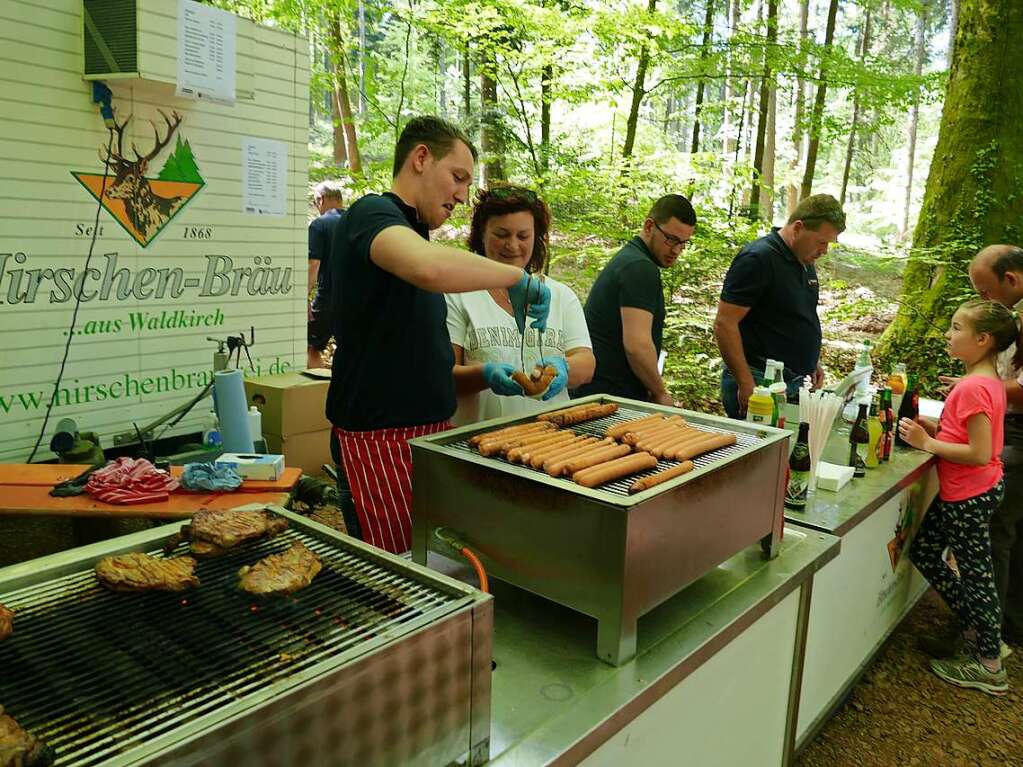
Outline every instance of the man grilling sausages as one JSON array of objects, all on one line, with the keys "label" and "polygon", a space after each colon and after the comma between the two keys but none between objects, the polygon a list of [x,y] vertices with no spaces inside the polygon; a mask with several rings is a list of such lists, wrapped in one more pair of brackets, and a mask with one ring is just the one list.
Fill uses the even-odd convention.
[{"label": "man grilling sausages", "polygon": [[447,429],[456,406],[452,369],[454,360],[446,323],[445,294],[507,287],[519,330],[523,332],[528,314],[535,329],[544,330],[550,301],[549,289],[521,269],[428,241],[429,231],[440,227],[467,198],[477,152],[461,129],[437,117],[414,117],[403,130],[395,148],[392,189],[383,195],[369,194],[354,203],[335,230],[328,273],[333,333],[339,344],[327,401],[327,415],[340,442],[344,469],[351,487],[363,539],[396,554],[411,548],[411,453],[407,440]]}]

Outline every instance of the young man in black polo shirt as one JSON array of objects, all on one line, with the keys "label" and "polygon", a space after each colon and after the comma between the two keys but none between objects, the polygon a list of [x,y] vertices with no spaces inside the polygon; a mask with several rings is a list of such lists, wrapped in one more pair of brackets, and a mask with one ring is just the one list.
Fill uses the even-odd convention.
[{"label": "young man in black polo shirt", "polygon": [[800,202],[786,224],[744,247],[733,260],[724,280],[714,327],[715,335],[725,366],[721,380],[722,401],[729,418],[743,418],[757,378],[763,379],[766,359],[782,360],[790,397],[797,396],[805,376],[811,376],[815,388],[823,384],[823,372],[818,364],[821,345],[821,327],[817,313],[818,281],[814,265],[845,228],[845,215],[839,202],[831,195],[813,195]]},{"label": "young man in black polo shirt", "polygon": [[456,406],[453,376],[453,353],[447,329],[445,294],[507,287],[520,332],[529,314],[534,328],[544,330],[550,301],[550,290],[521,269],[428,241],[429,231],[443,225],[457,205],[466,202],[477,152],[463,131],[436,117],[417,117],[405,126],[396,147],[391,191],[382,195],[369,194],[354,203],[334,230],[329,272],[333,333],[338,342],[327,403],[327,416],[335,427],[363,538],[376,546],[398,553],[409,549],[411,529],[411,454],[406,440],[446,429]]},{"label": "young man in black polo shirt", "polygon": [[311,298],[308,313],[307,338],[307,368],[323,368],[322,354],[330,339],[330,326],[325,296],[320,295],[319,276],[329,255],[332,234],[339,217],[343,215],[342,185],[336,181],[324,181],[317,184],[314,190],[314,204],[320,215],[310,223],[308,231],[308,282]]},{"label": "young man in black polo shirt", "polygon": [[574,391],[575,396],[603,393],[672,406],[673,401],[656,366],[662,343],[665,309],[661,270],[671,267],[691,239],[696,223],[696,215],[690,202],[682,195],[666,195],[655,202],[646,218],[641,233],[624,246],[607,264],[593,285],[584,308],[596,360],[596,370],[591,382]]}]

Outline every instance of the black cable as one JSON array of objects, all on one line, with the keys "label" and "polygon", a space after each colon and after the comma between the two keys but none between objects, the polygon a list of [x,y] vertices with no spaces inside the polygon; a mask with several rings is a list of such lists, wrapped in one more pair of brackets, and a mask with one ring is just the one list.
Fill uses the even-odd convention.
[{"label": "black cable", "polygon": [[98,224],[102,209],[102,199],[105,193],[106,183],[109,176],[110,153],[112,146],[114,131],[109,129],[109,135],[106,156],[104,162],[104,173],[101,186],[91,240],[76,298],[63,356],[51,397],[46,409],[42,426],[38,437],[28,459],[27,464],[32,462],[44,437],[53,406],[56,400],[66,365],[84,289],[85,276],[87,275],[98,233]]}]

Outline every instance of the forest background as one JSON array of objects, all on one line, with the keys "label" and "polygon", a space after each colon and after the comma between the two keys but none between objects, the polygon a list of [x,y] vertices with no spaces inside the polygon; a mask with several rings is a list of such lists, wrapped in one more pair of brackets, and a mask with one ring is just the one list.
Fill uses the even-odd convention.
[{"label": "forest background", "polygon": [[[739,247],[783,222],[801,196],[825,191],[844,201],[850,227],[819,265],[825,343],[822,362],[832,380],[848,372],[862,340],[880,341],[874,361],[879,373],[896,361],[907,361],[930,389],[939,373],[955,372],[941,338],[952,310],[970,293],[965,264],[983,244],[1019,241],[1018,221],[1023,213],[1023,58],[1010,53],[1023,37],[1023,2],[1003,0],[215,0],[218,7],[307,36],[311,51],[310,182],[340,177],[350,190],[347,199],[388,188],[394,140],[406,120],[415,114],[434,113],[465,126],[480,148],[479,186],[505,180],[537,189],[552,209],[550,274],[574,287],[582,300],[605,261],[639,229],[652,199],[672,191],[691,198],[700,218],[693,244],[663,276],[669,308],[665,336],[668,386],[685,407],[719,412],[717,389],[721,363],[711,329],[721,281]],[[469,208],[465,205],[436,237],[464,244]]]}]

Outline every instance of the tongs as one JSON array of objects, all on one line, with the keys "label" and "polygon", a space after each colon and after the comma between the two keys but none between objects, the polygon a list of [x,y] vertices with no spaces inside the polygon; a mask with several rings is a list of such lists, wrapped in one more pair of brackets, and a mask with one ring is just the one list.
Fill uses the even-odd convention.
[{"label": "tongs", "polygon": [[[525,334],[528,329],[528,325],[524,325],[523,331],[521,336],[520,351],[520,360],[522,371],[525,375],[530,376],[530,371],[527,371],[524,357],[525,341]],[[537,341],[539,356],[542,361],[544,356],[542,346],[542,339],[543,333],[537,329]],[[528,275],[526,295],[528,299],[529,291],[532,283],[533,275]],[[528,322],[528,313],[530,305],[527,300],[525,308],[526,318],[526,322]],[[536,278],[542,285],[545,275],[541,275]]]}]

